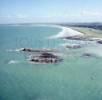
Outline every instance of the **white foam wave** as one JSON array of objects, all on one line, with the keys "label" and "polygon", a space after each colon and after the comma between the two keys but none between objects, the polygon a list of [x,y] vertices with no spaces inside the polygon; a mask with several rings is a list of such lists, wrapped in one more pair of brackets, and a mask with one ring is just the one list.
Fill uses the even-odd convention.
[{"label": "white foam wave", "polygon": [[24,48],[19,48],[21,49],[9,49],[6,51],[11,52],[18,52],[22,50]]},{"label": "white foam wave", "polygon": [[49,39],[62,38],[76,36],[83,36],[84,34],[75,30],[71,29],[72,28],[63,27],[55,25],[56,26],[52,26],[54,27],[61,28],[63,30],[56,35],[50,36]]},{"label": "white foam wave", "polygon": [[11,60],[7,63],[10,64],[15,64],[20,62],[16,60],[15,60]]},{"label": "white foam wave", "polygon": [[62,46],[71,46],[80,45],[82,44],[72,43],[63,43],[59,45]]}]

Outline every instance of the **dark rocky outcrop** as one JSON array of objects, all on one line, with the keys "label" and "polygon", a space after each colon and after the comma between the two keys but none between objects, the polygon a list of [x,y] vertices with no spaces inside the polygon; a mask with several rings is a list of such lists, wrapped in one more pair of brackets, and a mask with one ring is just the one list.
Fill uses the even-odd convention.
[{"label": "dark rocky outcrop", "polygon": [[39,54],[41,55],[35,56],[33,54],[30,60],[31,62],[38,63],[57,63],[63,60],[58,56],[54,54],[50,53],[46,53],[48,52],[44,53]]},{"label": "dark rocky outcrop", "polygon": [[97,43],[102,44],[102,40],[98,40]]}]

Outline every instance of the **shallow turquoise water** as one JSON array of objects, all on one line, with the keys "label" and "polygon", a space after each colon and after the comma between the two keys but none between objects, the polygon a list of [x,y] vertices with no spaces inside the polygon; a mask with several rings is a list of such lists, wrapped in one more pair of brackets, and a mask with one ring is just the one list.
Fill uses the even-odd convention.
[{"label": "shallow turquoise water", "polygon": [[[60,46],[58,45],[64,41],[60,40],[50,40],[46,39],[48,36],[56,34],[62,30],[60,29],[53,28],[49,27],[33,26],[27,26],[25,25],[21,26],[17,26],[3,25],[5,26],[0,26],[0,100],[102,100],[102,58],[100,57],[90,57],[88,58],[79,56],[82,51],[81,50],[77,51],[69,51],[65,53],[64,61],[59,63],[60,64],[46,64],[48,65],[42,64],[31,64],[27,62],[25,54],[24,54],[17,52],[8,52],[8,50],[25,47],[38,48],[45,48],[49,47],[50,48],[54,48]],[[7,63],[11,60],[16,60],[19,62],[10,64]],[[65,52],[65,48],[63,51]]]}]

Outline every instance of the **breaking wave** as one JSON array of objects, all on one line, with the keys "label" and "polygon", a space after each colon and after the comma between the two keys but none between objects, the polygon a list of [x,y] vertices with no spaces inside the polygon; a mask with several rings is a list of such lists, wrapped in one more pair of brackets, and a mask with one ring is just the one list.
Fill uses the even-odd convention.
[{"label": "breaking wave", "polygon": [[10,64],[16,64],[20,62],[16,60],[15,60],[11,60],[7,63]]},{"label": "breaking wave", "polygon": [[83,36],[84,34],[75,30],[74,30],[70,28],[59,26],[56,25],[52,27],[54,27],[61,28],[62,30],[62,31],[55,35],[48,37],[50,39],[63,38],[73,36]]},{"label": "breaking wave", "polygon": [[22,50],[24,48],[20,48],[18,49],[8,49],[5,51],[10,52],[18,52]]}]

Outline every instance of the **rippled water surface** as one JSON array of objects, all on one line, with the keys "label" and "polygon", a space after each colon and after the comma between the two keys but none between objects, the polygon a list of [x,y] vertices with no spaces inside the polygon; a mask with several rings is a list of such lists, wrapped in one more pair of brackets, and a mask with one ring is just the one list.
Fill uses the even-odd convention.
[{"label": "rippled water surface", "polygon": [[[102,46],[98,44],[90,43],[92,44],[85,43],[83,48],[81,49],[73,50],[65,49],[61,44],[65,42],[71,43],[74,41],[66,41],[58,39],[50,40],[46,38],[50,36],[56,34],[61,31],[61,29],[52,27],[43,26],[30,26],[24,25],[20,26],[10,25],[1,25],[0,28],[0,100],[102,100],[102,59],[101,54]],[[32,48],[56,48],[61,49],[62,47],[62,52],[64,61],[57,64],[32,64],[27,61],[27,57],[26,54],[14,51],[18,49],[23,47]],[[87,52],[93,53],[93,57],[83,57],[82,54]]]}]

